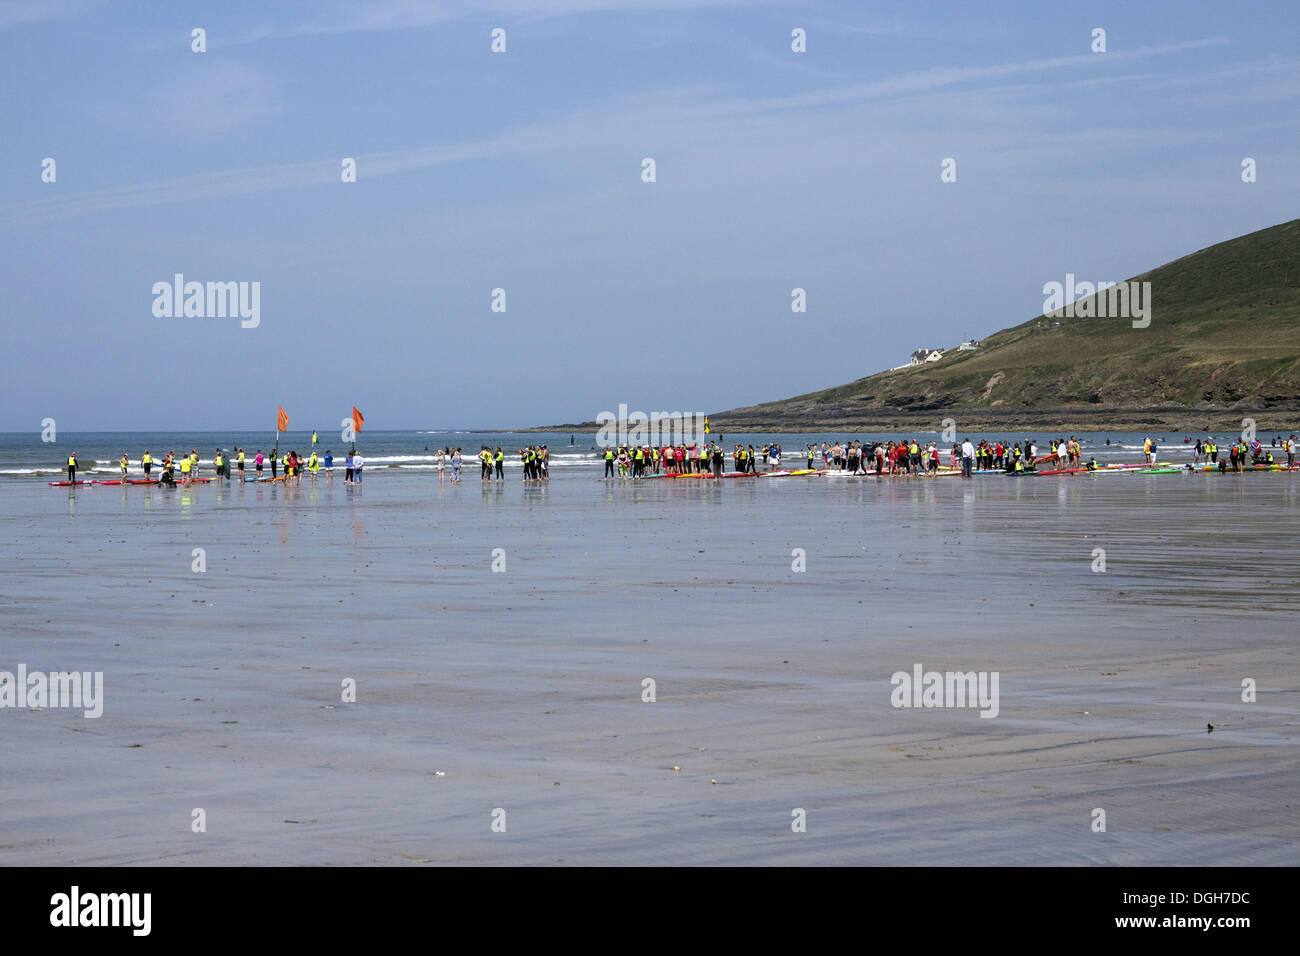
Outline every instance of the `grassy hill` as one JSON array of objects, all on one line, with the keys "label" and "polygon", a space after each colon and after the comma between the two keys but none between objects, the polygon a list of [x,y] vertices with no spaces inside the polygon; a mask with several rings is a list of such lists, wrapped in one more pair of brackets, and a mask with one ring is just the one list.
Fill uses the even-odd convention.
[{"label": "grassy hill", "polygon": [[1135,329],[1127,318],[1038,317],[986,337],[977,351],[949,351],[936,363],[875,374],[834,388],[711,415],[715,431],[778,430],[914,425],[935,428],[942,417],[954,417],[961,427],[979,429],[1044,424],[1077,429],[1167,426],[1171,431],[1230,426],[1249,415],[1263,428],[1294,428],[1300,424],[1300,219],[1217,244],[1132,278],[1151,282],[1152,311],[1149,327]]}]

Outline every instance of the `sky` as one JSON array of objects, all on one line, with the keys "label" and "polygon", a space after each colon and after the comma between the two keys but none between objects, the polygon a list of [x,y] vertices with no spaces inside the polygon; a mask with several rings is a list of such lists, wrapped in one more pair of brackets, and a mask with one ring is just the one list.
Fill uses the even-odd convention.
[{"label": "sky", "polygon": [[[711,412],[831,387],[905,362],[915,348],[951,347],[1039,315],[1048,281],[1124,279],[1200,248],[1300,216],[1300,3],[906,3],[667,0],[323,0],[311,3],[117,3],[92,0],[0,0],[0,322],[4,331],[0,431],[37,431],[48,416],[64,431],[271,428],[282,404],[296,426],[329,428],[357,406],[374,429],[501,428],[592,420],[604,410]],[[234,317],[159,316],[155,288],[180,273],[189,281],[260,283],[256,326]],[[1255,159],[1256,182],[1241,181],[1244,158]],[[941,181],[943,160],[955,159],[956,181]],[[792,311],[793,289],[804,289],[806,312]],[[356,182],[343,182],[344,159],[355,160]],[[492,52],[494,29],[504,30],[505,52]]]}]

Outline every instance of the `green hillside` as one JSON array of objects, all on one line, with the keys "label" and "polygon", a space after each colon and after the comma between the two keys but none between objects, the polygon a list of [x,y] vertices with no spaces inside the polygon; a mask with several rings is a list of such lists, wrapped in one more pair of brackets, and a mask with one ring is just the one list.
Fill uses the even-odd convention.
[{"label": "green hillside", "polygon": [[859,427],[908,421],[930,422],[949,415],[971,428],[1049,421],[1080,428],[1159,424],[1189,428],[1258,413],[1261,427],[1281,427],[1300,418],[1300,310],[1300,219],[1217,244],[1132,278],[1151,282],[1152,320],[1147,328],[1134,328],[1126,318],[1038,317],[986,337],[976,351],[947,351],[938,362],[875,374],[835,388],[712,415],[715,429]]}]

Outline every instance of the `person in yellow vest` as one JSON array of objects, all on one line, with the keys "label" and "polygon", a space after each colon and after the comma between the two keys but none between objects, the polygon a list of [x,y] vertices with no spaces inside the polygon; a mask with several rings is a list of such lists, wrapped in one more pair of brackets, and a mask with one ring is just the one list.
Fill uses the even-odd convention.
[{"label": "person in yellow vest", "polygon": [[181,480],[184,482],[188,482],[191,476],[192,460],[189,456],[185,456],[180,460],[181,474]]},{"label": "person in yellow vest", "polygon": [[141,460],[145,479],[148,480],[150,476],[153,460],[148,450],[145,450]]},{"label": "person in yellow vest", "polygon": [[69,457],[67,461],[68,477],[68,482],[72,483],[76,481],[76,471],[78,466],[76,453],[74,452]]},{"label": "person in yellow vest", "polygon": [[307,467],[310,473],[311,480],[315,481],[317,477],[319,469],[319,461],[317,453],[313,450],[308,459]]},{"label": "person in yellow vest", "polygon": [[218,479],[225,477],[225,460],[219,448],[215,451],[213,463],[216,471],[216,475]]},{"label": "person in yellow vest", "polygon": [[238,477],[241,482],[244,480],[245,460],[245,454],[243,451],[242,447],[237,449],[236,465],[237,467]]},{"label": "person in yellow vest", "polygon": [[121,473],[121,480],[125,482],[127,478],[129,459],[127,453],[124,452],[119,462]]},{"label": "person in yellow vest", "polygon": [[609,478],[615,477],[614,472],[614,468],[615,456],[612,448],[606,446],[604,457],[605,464],[604,477]]},{"label": "person in yellow vest", "polygon": [[496,480],[504,481],[504,453],[501,446],[497,446],[494,453],[495,474]]}]

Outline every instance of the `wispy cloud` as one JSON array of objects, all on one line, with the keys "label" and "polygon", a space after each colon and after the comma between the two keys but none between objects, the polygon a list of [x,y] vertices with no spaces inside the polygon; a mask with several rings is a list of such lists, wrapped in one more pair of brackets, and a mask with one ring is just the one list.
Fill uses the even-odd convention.
[{"label": "wispy cloud", "polygon": [[[775,0],[371,0],[361,3],[350,1],[323,3],[309,19],[267,23],[221,39],[227,47],[280,39],[391,31],[424,27],[457,20],[500,18],[500,25],[593,13],[656,13],[672,10],[707,8],[737,8]],[[154,39],[149,46],[173,41]]]},{"label": "wispy cloud", "polygon": [[166,85],[151,87],[130,98],[115,98],[91,107],[91,113],[102,121],[129,129],[145,126],[159,126],[202,138],[217,136],[277,117],[284,112],[277,83],[265,72],[238,62],[213,58],[203,61],[203,69],[175,73]]},{"label": "wispy cloud", "polygon": [[[340,183],[341,157],[325,160],[205,173],[170,179],[163,182],[110,189],[90,191],[52,199],[13,203],[0,207],[0,221],[16,225],[55,221],[89,214],[178,202],[219,198]],[[501,139],[461,145],[428,147],[356,156],[360,176],[368,179],[424,168],[515,153],[530,147],[521,137],[506,137]]]},{"label": "wispy cloud", "polygon": [[102,5],[106,0],[0,0],[0,30],[7,29],[29,23],[61,19],[76,16]]},{"label": "wispy cloud", "polygon": [[1090,53],[974,67],[937,68],[910,73],[902,76],[837,88],[787,96],[758,99],[735,99],[716,104],[711,108],[725,112],[754,112],[772,110],[806,109],[901,97],[986,81],[998,81],[1021,74],[1070,68],[1095,68],[1106,62],[1139,60],[1161,55],[1226,44],[1227,38],[1211,37],[1182,43],[1139,48],[1131,51],[1116,51],[1101,55]]},{"label": "wispy cloud", "polygon": [[[1091,54],[978,67],[938,69],[794,96],[747,100],[711,98],[705,90],[690,88],[648,93],[601,103],[479,141],[356,155],[361,179],[365,180],[448,164],[527,153],[582,151],[651,140],[667,151],[677,136],[681,144],[717,139],[720,121],[734,119],[740,124],[729,132],[736,142],[762,144],[772,137],[752,124],[754,114],[807,107],[831,107],[828,111],[809,110],[806,117],[823,116],[825,124],[835,125],[835,108],[876,101],[879,106],[933,100],[937,104],[955,97],[970,97],[975,108],[987,97],[1021,95],[1043,89],[1032,81],[1008,86],[1007,80],[1046,70],[1063,70],[1094,61]],[[155,183],[0,205],[0,222],[15,224],[39,223],[134,207],[339,184],[340,156],[331,159],[201,174]],[[1176,139],[1176,130],[1116,130],[1110,131],[1104,141],[1113,146]],[[1134,60],[1221,43],[1218,37],[1181,44],[1108,54],[1112,58]],[[197,93],[182,90],[167,98],[168,109],[183,111]],[[195,120],[203,129],[221,128],[221,117]],[[820,125],[808,135],[833,136]],[[1009,120],[1028,116],[1023,109],[1006,115]],[[1090,132],[1088,141],[1097,145],[1097,132]],[[1067,82],[1080,82],[1073,74]]]}]

